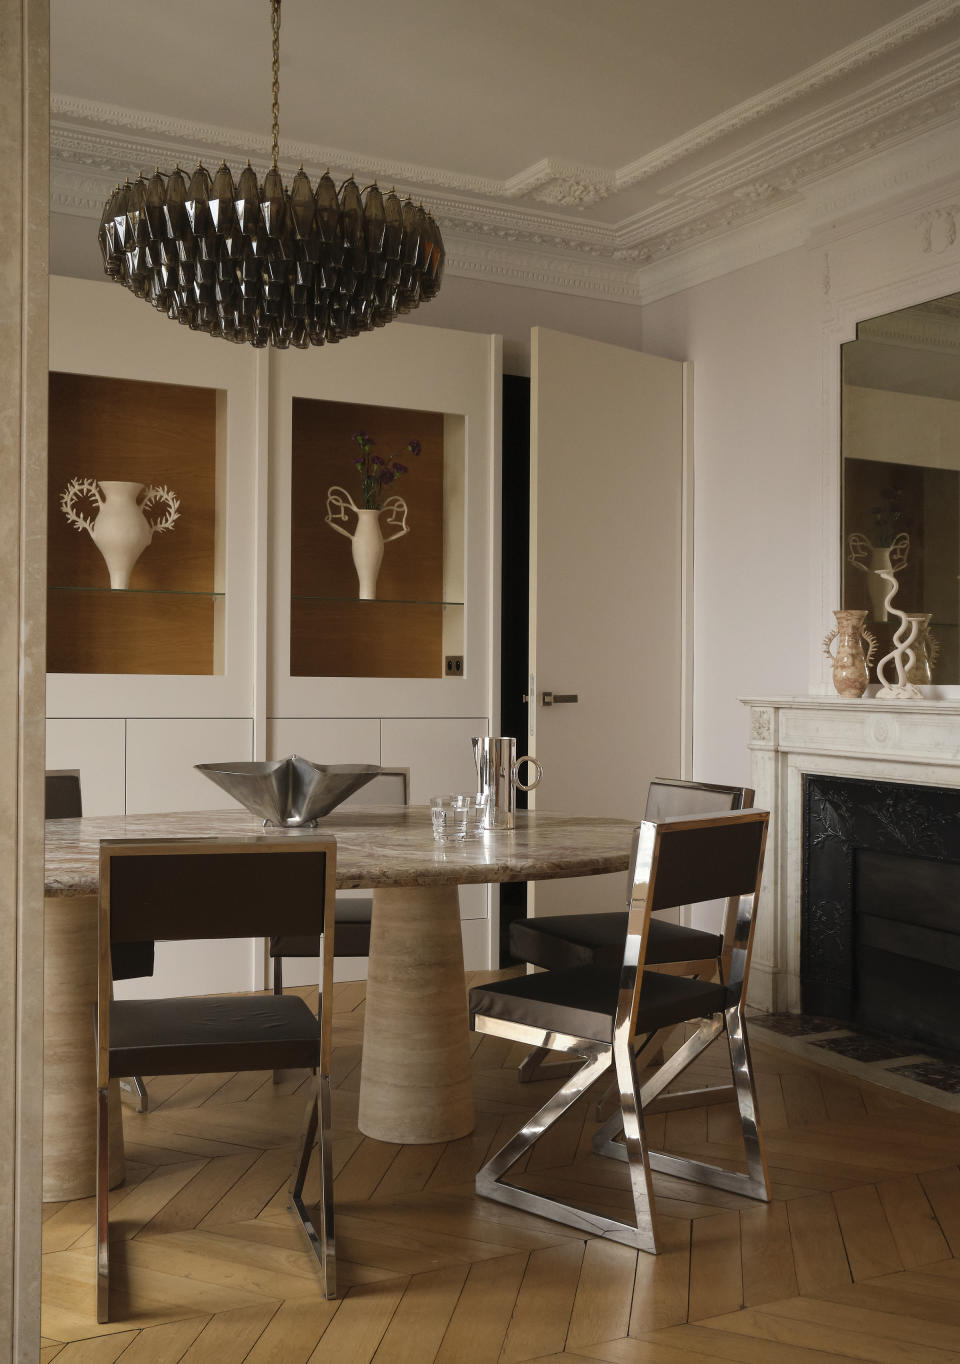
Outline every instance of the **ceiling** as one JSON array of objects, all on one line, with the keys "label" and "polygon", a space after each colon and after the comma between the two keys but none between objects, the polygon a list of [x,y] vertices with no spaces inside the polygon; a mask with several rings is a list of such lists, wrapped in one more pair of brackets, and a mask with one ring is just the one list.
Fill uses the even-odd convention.
[{"label": "ceiling", "polygon": [[[423,198],[444,229],[451,270],[636,302],[657,264],[800,202],[812,186],[870,155],[955,120],[960,109],[960,0],[591,0],[422,0],[406,6],[381,0],[283,0],[281,38],[281,161],[285,169],[380,180]],[[268,0],[52,0],[52,179],[54,212],[95,217],[114,182],[142,168],[195,161],[267,164],[270,135],[270,32]]]}]

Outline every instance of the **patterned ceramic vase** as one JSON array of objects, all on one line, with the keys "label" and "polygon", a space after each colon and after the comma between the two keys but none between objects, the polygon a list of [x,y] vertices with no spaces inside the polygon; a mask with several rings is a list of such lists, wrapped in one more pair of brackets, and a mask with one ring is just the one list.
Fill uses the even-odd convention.
[{"label": "patterned ceramic vase", "polygon": [[927,685],[932,683],[932,673],[940,651],[940,644],[929,628],[931,613],[908,614],[908,619],[916,619],[918,623],[918,631],[912,646],[915,657],[914,666],[907,671],[907,681],[916,685]]},{"label": "patterned ceramic vase", "polygon": [[[824,639],[824,651],[833,663],[832,675],[835,688],[839,695],[846,698],[858,698],[863,695],[868,682],[869,666],[877,646],[874,636],[865,629],[866,610],[835,610],[836,626]],[[864,640],[868,647],[865,655],[863,646]],[[836,640],[835,651],[829,646]]]}]

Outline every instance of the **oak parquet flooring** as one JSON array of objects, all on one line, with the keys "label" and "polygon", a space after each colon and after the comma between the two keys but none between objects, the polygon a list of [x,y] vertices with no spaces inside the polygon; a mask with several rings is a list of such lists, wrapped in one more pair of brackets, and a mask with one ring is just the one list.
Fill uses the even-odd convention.
[{"label": "oak parquet flooring", "polygon": [[[356,1128],[364,986],[353,981],[335,986],[334,1117],[339,1301],[323,1303],[312,1261],[287,1210],[287,1188],[309,1086],[303,1073],[200,1076],[148,1078],[151,1112],[124,1111],[129,1180],[111,1196],[115,1321],[99,1327],[93,1317],[93,1199],[44,1207],[44,1336],[41,1359],[66,1364],[233,1364],[521,1364],[689,1364],[723,1360],[753,1364],[820,1364],[857,1359],[902,1364],[960,1364],[960,1117],[756,1044],[759,1100],[773,1184],[770,1205],[658,1173],[654,1178],[661,1254],[655,1258],[473,1195],[475,1168],[514,1133],[560,1082],[556,1076],[520,1087],[515,1074],[524,1049],[492,1038],[472,1038],[477,1128],[460,1141],[421,1147],[396,1146],[367,1139]],[[592,1153],[594,1094],[575,1104],[550,1137],[510,1174],[526,1187],[563,1192],[594,1208],[629,1207],[628,1168]],[[651,1146],[742,1169],[738,1119],[732,1103],[653,1116],[646,1125]],[[679,1084],[718,1085],[730,1080],[725,1050],[715,1044]]]}]

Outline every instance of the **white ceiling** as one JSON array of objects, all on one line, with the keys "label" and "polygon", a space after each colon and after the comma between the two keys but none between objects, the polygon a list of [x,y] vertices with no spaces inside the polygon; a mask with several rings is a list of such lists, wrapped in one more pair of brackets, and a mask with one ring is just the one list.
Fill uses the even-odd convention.
[{"label": "white ceiling", "polygon": [[[960,107],[960,0],[560,0],[421,0],[414,6],[379,0],[283,0],[281,39],[281,160],[285,167],[377,179],[421,196],[442,223],[452,269],[495,276],[626,300],[638,298],[651,265],[798,201],[813,184],[868,155],[954,120]],[[269,0],[52,0],[53,207],[66,214],[95,215],[116,179],[180,159],[265,164],[270,132]]]}]

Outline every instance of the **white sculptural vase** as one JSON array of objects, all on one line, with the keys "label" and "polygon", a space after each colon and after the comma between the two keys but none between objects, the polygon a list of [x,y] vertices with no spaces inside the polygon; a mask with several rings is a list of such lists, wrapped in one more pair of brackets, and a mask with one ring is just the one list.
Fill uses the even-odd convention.
[{"label": "white sculptural vase", "polygon": [[[358,597],[362,600],[375,600],[377,579],[382,561],[384,544],[408,533],[406,503],[398,496],[389,497],[380,508],[358,508],[347,491],[335,485],[328,490],[326,522],[336,531],[352,540],[352,556],[357,573],[359,586]],[[387,525],[397,527],[393,534],[384,536],[380,524],[381,515],[385,516]],[[356,523],[353,530],[348,529],[348,517],[351,512],[356,516]]]},{"label": "white sculptural vase", "polygon": [[[898,590],[898,583],[893,571],[880,569],[877,574],[886,582],[887,592],[884,605],[886,612],[900,617],[900,625],[893,635],[893,649],[877,663],[877,677],[881,685],[877,694],[878,698],[891,699],[917,699],[923,696],[918,686],[908,680],[908,674],[914,669],[917,660],[913,646],[917,638],[920,622],[918,615],[904,612],[893,606],[892,601]],[[890,665],[895,669],[895,677],[888,676],[887,670]]]},{"label": "white sculptural vase", "polygon": [[[61,495],[60,505],[68,521],[78,530],[87,530],[107,564],[111,589],[127,589],[133,567],[156,533],[170,530],[179,516],[179,498],[164,486],[149,486],[134,482],[74,478]],[[76,511],[76,504],[84,497],[98,509],[92,518]],[[151,520],[145,510],[150,504],[166,506],[166,512]]]},{"label": "white sculptural vase", "polygon": [[909,535],[902,531],[889,546],[875,546],[865,535],[855,532],[848,535],[848,562],[867,574],[867,588],[871,606],[871,618],[885,623],[888,618],[886,603],[889,587],[889,574],[899,572],[907,566],[910,546]]}]

